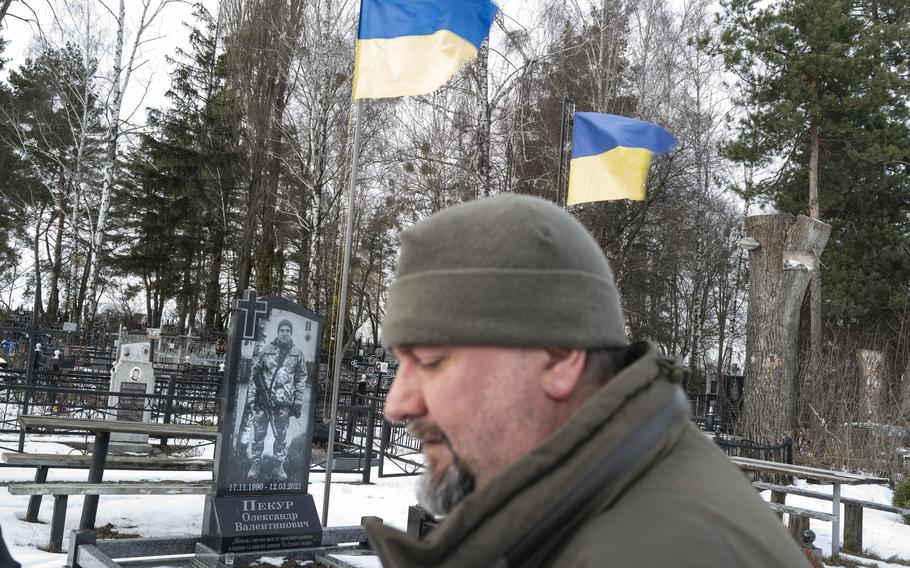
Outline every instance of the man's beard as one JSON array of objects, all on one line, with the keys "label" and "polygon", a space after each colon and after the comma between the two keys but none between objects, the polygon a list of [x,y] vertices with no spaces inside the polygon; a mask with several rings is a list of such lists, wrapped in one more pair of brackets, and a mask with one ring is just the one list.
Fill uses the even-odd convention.
[{"label": "man's beard", "polygon": [[451,463],[438,475],[433,475],[434,463],[427,463],[427,469],[421,477],[417,494],[419,504],[433,515],[447,515],[460,502],[473,491],[475,484],[475,477],[468,467],[455,452],[445,434],[435,426],[425,426],[415,422],[408,425],[409,434],[416,438],[442,441],[450,451],[452,458]]}]

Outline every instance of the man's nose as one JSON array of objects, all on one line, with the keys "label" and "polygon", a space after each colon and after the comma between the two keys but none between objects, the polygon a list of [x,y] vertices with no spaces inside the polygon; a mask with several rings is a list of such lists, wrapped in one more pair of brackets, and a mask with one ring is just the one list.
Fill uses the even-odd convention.
[{"label": "man's nose", "polygon": [[397,370],[390,390],[385,402],[384,412],[386,419],[390,422],[396,423],[408,419],[423,416],[426,412],[425,403],[419,381],[414,376],[409,364],[402,362]]}]

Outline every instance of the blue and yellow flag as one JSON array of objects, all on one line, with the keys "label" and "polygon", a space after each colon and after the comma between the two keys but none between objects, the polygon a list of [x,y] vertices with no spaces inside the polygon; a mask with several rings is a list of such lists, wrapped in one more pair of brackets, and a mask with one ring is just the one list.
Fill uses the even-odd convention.
[{"label": "blue and yellow flag", "polygon": [[427,94],[440,87],[467,62],[476,57],[479,47],[487,35],[497,10],[497,6],[488,0],[362,0],[356,51],[353,94],[354,99],[395,97]]},{"label": "blue and yellow flag", "polygon": [[596,201],[616,200],[621,199],[644,200],[648,170],[653,155],[669,151],[677,142],[675,137],[658,125],[621,116],[587,112],[574,113],[572,160],[571,158],[567,205]]}]

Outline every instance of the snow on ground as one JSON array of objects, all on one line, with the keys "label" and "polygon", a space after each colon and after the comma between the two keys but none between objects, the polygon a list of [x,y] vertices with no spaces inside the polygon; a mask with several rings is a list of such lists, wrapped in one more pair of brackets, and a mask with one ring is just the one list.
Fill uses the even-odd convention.
[{"label": "snow on ground", "polygon": [[369,556],[337,555],[331,555],[332,558],[340,560],[353,568],[383,568],[381,563],[377,557]]},{"label": "snow on ground", "polygon": [[[882,558],[897,557],[910,562],[910,525],[903,524],[900,515],[867,509],[863,512],[863,545],[866,550]],[[885,486],[871,485],[848,486],[842,485],[842,496],[879,503],[890,504],[893,492]],[[819,547],[827,557],[831,551],[831,523],[810,519],[810,527],[816,534],[815,546]],[[786,500],[787,504],[802,508],[827,512],[831,512],[831,502],[788,494]],[[803,480],[798,480],[796,486],[821,493],[832,494],[832,485],[821,485],[809,484]],[[765,500],[770,500],[770,491],[761,493]],[[884,568],[892,568],[893,564],[879,563]],[[843,524],[843,507],[841,512]],[[785,514],[784,522],[788,521]]]},{"label": "snow on ground", "polygon": [[[144,537],[171,537],[198,536],[201,532],[204,495],[158,495],[154,496],[101,496],[95,526],[103,526],[110,522],[120,533],[134,533]],[[380,516],[386,524],[404,530],[407,524],[407,508],[417,502],[414,496],[417,477],[401,477],[379,478],[374,467],[371,485],[361,485],[361,474],[334,473],[330,496],[329,521],[330,526],[359,525],[362,516]],[[26,568],[59,568],[65,564],[65,555],[48,553],[36,547],[47,547],[54,499],[49,496],[43,497],[38,524],[22,522],[29,496],[10,495],[5,487],[0,487],[0,526],[12,556]],[[211,479],[210,472],[137,472],[112,470],[105,472],[105,480],[173,480],[194,481]],[[72,495],[68,501],[64,545],[66,551],[70,531],[78,528],[84,498]],[[25,450],[34,453],[71,453],[72,449],[66,445],[28,440]],[[33,481],[35,468],[4,468],[0,469],[0,481]],[[51,467],[47,481],[85,481],[87,470],[55,470]],[[313,472],[310,476],[310,490],[321,517],[325,475]],[[207,454],[200,457],[211,457],[212,446],[207,446]],[[0,445],[11,446],[10,441],[0,441]]]},{"label": "snow on ground", "polygon": [[860,563],[866,565],[878,568],[906,568],[905,564],[900,565],[882,561],[877,561],[851,555],[847,554],[842,554],[841,557],[845,559]]},{"label": "snow on ground", "polygon": [[[135,533],[143,537],[165,537],[198,536],[201,532],[204,495],[165,495],[159,496],[101,496],[96,525],[101,526],[111,523],[120,533]],[[371,485],[361,485],[361,475],[334,473],[330,498],[329,521],[330,526],[359,525],[362,516],[380,516],[389,525],[405,530],[407,522],[407,508],[416,502],[414,495],[418,477],[401,477],[379,478],[374,467]],[[48,496],[43,499],[38,525],[22,521],[29,497],[9,495],[5,487],[0,487],[0,528],[13,556],[26,568],[59,568],[65,564],[65,555],[47,553],[37,547],[46,547],[49,537],[53,498]],[[865,549],[882,558],[897,557],[910,562],[910,525],[904,525],[898,515],[867,509],[864,513],[863,536]],[[206,480],[212,478],[209,472],[137,472],[112,470],[105,473],[105,480]],[[883,486],[843,486],[843,496],[890,504],[892,491]],[[810,526],[817,536],[815,544],[827,555],[831,553],[831,524],[811,519]],[[83,497],[71,496],[68,503],[64,548],[68,547],[69,531],[78,527]],[[35,453],[72,453],[72,449],[64,444],[29,439],[26,450]],[[830,511],[830,502],[788,494],[786,503],[803,508]],[[34,477],[34,468],[5,468],[0,468],[0,481],[31,481]],[[310,489],[321,516],[325,475],[315,473],[310,475]],[[83,470],[51,470],[47,480],[85,480],[87,472]],[[813,491],[832,493],[831,485],[811,485]],[[364,568],[377,568],[379,563],[360,558]],[[894,564],[878,562],[879,568],[897,568]],[[208,445],[202,457],[211,457],[212,446]],[[10,441],[0,441],[0,445],[10,446]],[[810,487],[804,482],[797,482],[800,487]],[[770,499],[770,492],[763,492],[765,499]],[[871,561],[856,559],[873,566]]]},{"label": "snow on ground", "polygon": [[274,566],[278,568],[281,568],[286,561],[286,557],[277,557],[265,556],[259,558],[258,561],[260,564],[264,564],[270,566]]}]

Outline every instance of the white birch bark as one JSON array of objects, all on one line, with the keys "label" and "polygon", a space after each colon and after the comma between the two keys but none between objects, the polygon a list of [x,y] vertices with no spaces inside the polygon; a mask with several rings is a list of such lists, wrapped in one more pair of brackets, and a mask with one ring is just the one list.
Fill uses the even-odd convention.
[{"label": "white birch bark", "polygon": [[112,194],[116,180],[118,149],[121,132],[121,123],[120,114],[124,96],[136,64],[136,57],[140,46],[144,43],[143,36],[151,24],[171,0],[162,0],[156,6],[152,7],[152,0],[142,0],[142,11],[126,64],[123,61],[125,42],[126,15],[125,0],[119,0],[112,80],[112,89],[109,100],[109,123],[106,142],[106,157],[104,168],[99,207],[92,237],[91,264],[85,310],[83,322],[91,322],[96,314],[102,291],[100,284],[100,266],[104,260],[103,249]]},{"label": "white birch bark", "polygon": [[0,3],[0,22],[2,22],[8,9],[10,5],[12,0],[2,0]]}]

